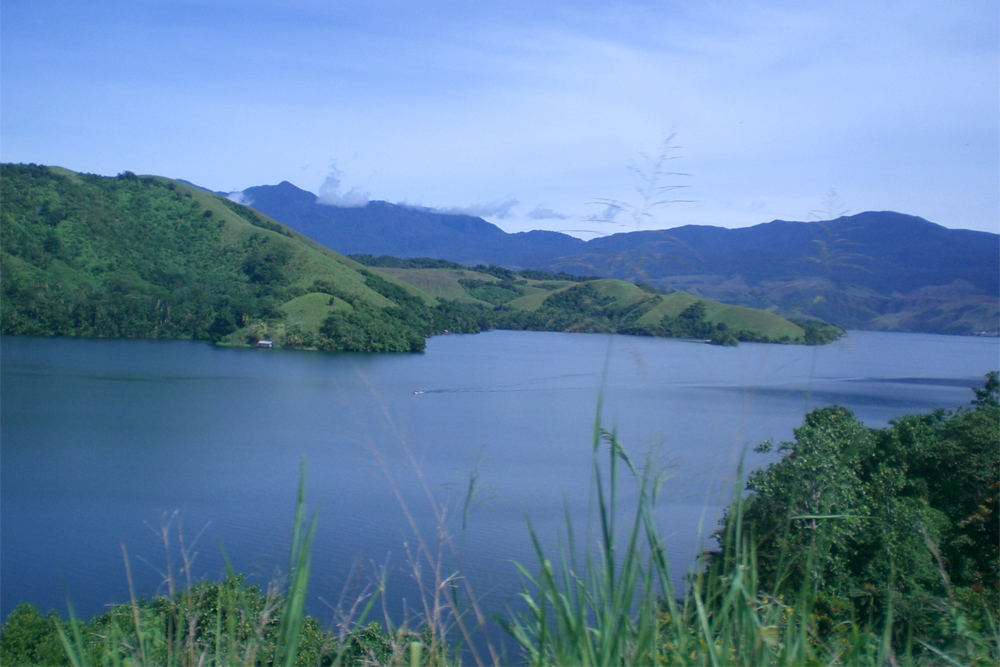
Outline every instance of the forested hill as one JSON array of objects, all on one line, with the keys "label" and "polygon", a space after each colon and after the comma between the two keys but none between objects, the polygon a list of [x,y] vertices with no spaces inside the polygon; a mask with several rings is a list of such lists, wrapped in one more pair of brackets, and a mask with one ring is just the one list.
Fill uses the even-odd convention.
[{"label": "forested hill", "polygon": [[[125,173],[109,178],[32,165],[1,165],[0,172],[0,270],[2,277],[0,331],[13,334],[202,339],[233,344],[251,344],[264,337],[288,345],[342,349],[401,351],[421,350],[434,325],[426,320],[423,300],[395,280],[374,273],[248,208],[177,181]],[[336,331],[323,325],[332,315],[350,319],[351,327]]]},{"label": "forested hill", "polygon": [[996,332],[1000,327],[1000,234],[945,228],[918,217],[889,211],[868,212],[824,222],[775,221],[741,229],[689,225],[668,230],[628,232],[585,241],[553,232],[507,233],[481,219],[373,201],[356,209],[322,205],[315,195],[286,183],[249,188],[243,192],[248,204],[338,252],[405,257],[434,257],[472,265],[479,263],[611,277],[650,284],[665,290],[681,289],[709,299],[772,310],[787,317],[816,316],[844,327],[949,333]]},{"label": "forested hill", "polygon": [[602,332],[708,340],[714,343],[734,345],[739,341],[821,344],[839,338],[844,331],[817,320],[793,322],[769,312],[705,300],[681,290],[666,294],[649,286],[612,279],[555,274],[531,270],[516,272],[497,266],[478,266],[470,268],[440,260],[404,260],[384,256],[352,255],[359,262],[372,266],[433,296],[441,302],[437,309],[449,311],[454,326],[485,328],[579,332]]}]

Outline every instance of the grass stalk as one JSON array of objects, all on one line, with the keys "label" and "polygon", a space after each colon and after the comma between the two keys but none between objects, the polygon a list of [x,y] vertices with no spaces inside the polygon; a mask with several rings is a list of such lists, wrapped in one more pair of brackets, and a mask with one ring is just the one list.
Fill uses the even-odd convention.
[{"label": "grass stalk", "polygon": [[305,536],[302,535],[304,523],[303,513],[305,489],[305,464],[303,460],[297,499],[289,569],[290,580],[284,601],[274,658],[274,664],[290,667],[294,664],[304,612],[304,607],[311,562],[311,548],[315,533],[318,516],[314,515]]}]

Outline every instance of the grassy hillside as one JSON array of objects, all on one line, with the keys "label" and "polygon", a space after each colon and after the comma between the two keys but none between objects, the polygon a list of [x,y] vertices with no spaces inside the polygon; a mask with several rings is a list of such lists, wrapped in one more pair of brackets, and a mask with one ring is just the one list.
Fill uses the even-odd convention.
[{"label": "grassy hillside", "polygon": [[488,305],[488,303],[470,295],[458,281],[472,276],[480,279],[495,280],[494,278],[472,271],[449,269],[414,269],[380,268],[380,272],[390,275],[418,288],[426,294],[436,299]]},{"label": "grassy hillside", "polygon": [[0,332],[14,334],[203,339],[230,344],[251,344],[266,336],[281,344],[332,349],[400,351],[421,349],[433,327],[425,312],[411,312],[412,301],[423,305],[415,290],[379,276],[246,207],[174,180],[124,173],[113,179],[30,165],[3,165],[0,169],[0,267],[3,300],[0,306]]},{"label": "grassy hillside", "polygon": [[[436,297],[479,312],[486,325],[495,328],[571,331],[612,332],[645,335],[707,339],[719,344],[734,344],[740,340],[797,343],[825,342],[841,335],[841,330],[822,323],[795,323],[765,311],[707,301],[685,292],[663,294],[649,287],[612,279],[582,279],[530,271],[519,273],[496,267],[457,268],[453,266],[422,266],[411,260],[379,269]],[[362,261],[373,263],[377,259],[361,257]]]},{"label": "grassy hillside", "polygon": [[797,341],[805,336],[805,332],[802,326],[772,313],[757,309],[703,300],[685,291],[676,291],[665,296],[638,321],[641,325],[653,324],[665,317],[677,317],[688,307],[700,300],[706,304],[706,319],[713,322],[725,324],[729,330],[762,331],[775,340],[787,339]]}]

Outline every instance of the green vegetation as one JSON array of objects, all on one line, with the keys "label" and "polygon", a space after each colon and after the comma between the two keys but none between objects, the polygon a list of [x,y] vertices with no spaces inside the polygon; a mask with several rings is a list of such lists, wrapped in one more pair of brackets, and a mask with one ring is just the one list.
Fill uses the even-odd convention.
[{"label": "green vegetation", "polygon": [[30,165],[1,165],[0,174],[0,270],[3,275],[0,331],[13,334],[202,339],[233,345],[252,344],[265,336],[282,345],[350,350],[403,351],[424,349],[424,337],[434,332],[408,311],[405,303],[423,303],[397,282],[358,271],[359,265],[232,201],[172,180],[124,173],[113,179]]},{"label": "green vegetation", "polygon": [[[537,271],[514,271],[494,266],[478,266],[470,269],[424,265],[425,260],[402,260],[382,271],[433,295],[439,301],[451,301],[452,312],[461,312],[484,328],[524,330],[619,333],[623,334],[700,339],[723,345],[734,345],[741,341],[819,344],[827,343],[843,335],[842,329],[817,320],[792,322],[768,312],[707,301],[685,292],[662,293],[650,286],[611,279],[571,277]],[[371,258],[356,256],[365,261],[376,261],[383,266],[395,263],[388,258]],[[456,325],[451,330],[469,330]]]},{"label": "green vegetation", "polygon": [[[71,610],[68,622],[52,612],[43,617],[34,606],[25,604],[16,607],[0,629],[0,663],[7,665],[148,665],[163,666],[186,665],[281,665],[285,667],[315,665],[386,663],[393,658],[394,646],[428,641],[428,637],[401,630],[390,635],[378,623],[358,624],[340,637],[322,629],[316,618],[303,614],[316,518],[307,527],[304,515],[304,468],[299,490],[288,573],[283,586],[276,582],[265,591],[245,583],[243,576],[230,571],[223,582],[188,582],[180,588],[171,572],[167,571],[170,594],[149,600],[133,598],[129,603],[118,605],[85,623],[76,619]],[[372,597],[360,613],[361,621],[369,613],[376,599]],[[182,551],[185,561],[182,571],[189,572],[188,554]]]},{"label": "green vegetation", "polygon": [[2,277],[0,332],[9,334],[201,339],[229,345],[252,345],[265,338],[280,346],[341,351],[403,352],[424,350],[426,337],[443,331],[474,332],[491,328],[618,333],[710,339],[723,345],[745,340],[824,343],[842,333],[832,326],[810,337],[803,327],[764,312],[706,302],[701,310],[687,293],[664,295],[642,285],[534,271],[514,272],[495,266],[464,267],[439,260],[357,256],[358,261],[383,268],[378,273],[320,246],[250,208],[179,182],[124,172],[114,179],[31,165],[0,165],[0,273]]},{"label": "green vegetation", "polygon": [[843,330],[822,320],[811,319],[809,320],[790,320],[804,330],[804,342],[807,344],[824,344],[844,335]]},{"label": "green vegetation", "polygon": [[[593,528],[581,542],[567,518],[567,546],[557,555],[546,554],[532,531],[539,562],[536,571],[519,564],[525,609],[499,619],[531,665],[601,664],[728,665],[994,665],[1000,662],[1000,617],[998,497],[1000,493],[1000,376],[991,371],[969,410],[903,417],[884,429],[866,428],[840,407],[811,412],[791,443],[777,446],[784,457],[748,478],[749,496],[738,491],[717,535],[720,547],[689,575],[684,591],[675,591],[655,510],[664,477],[650,456],[644,465],[635,464],[615,433],[595,422],[593,433]],[[151,600],[133,600],[85,623],[20,605],[0,629],[0,663],[40,665],[122,664],[191,665],[270,664],[278,665],[459,664],[460,649],[444,641],[463,642],[445,627],[386,629],[366,618],[377,598],[368,597],[359,616],[336,636],[302,613],[315,520],[307,530],[300,487],[287,589],[247,587],[232,571],[222,583],[200,582]],[[636,497],[631,515],[622,511],[622,496]],[[509,656],[490,650],[494,662],[506,662]],[[775,451],[768,442],[756,449]]]},{"label": "green vegetation", "polygon": [[368,267],[387,268],[424,269],[465,269],[466,267],[460,264],[446,260],[422,257],[409,259],[404,259],[385,255],[375,256],[368,254],[353,254],[347,256],[353,260]]},{"label": "green vegetation", "polygon": [[[687,579],[688,585],[680,596],[674,589],[654,511],[662,477],[653,465],[635,466],[615,434],[594,426],[594,472],[598,533],[594,550],[574,543],[571,524],[568,547],[554,558],[543,552],[537,539],[538,575],[521,568],[529,612],[503,622],[534,664],[801,665],[991,665],[1000,662],[1000,618],[998,495],[1000,491],[1000,418],[998,374],[992,371],[970,410],[902,418],[884,430],[863,428],[845,409],[834,407],[811,412],[793,442],[778,446],[785,457],[750,477],[748,497],[738,492],[716,536],[720,547]],[[625,526],[618,525],[619,469],[636,482],[639,502]],[[597,456],[607,456],[603,471]]]},{"label": "green vegetation", "polygon": [[[884,430],[865,427],[843,408],[836,406],[812,412],[795,434],[795,442],[759,445],[756,451],[783,453],[783,459],[750,475],[747,487],[751,492],[741,510],[740,520],[756,547],[757,580],[766,588],[816,586],[815,607],[821,614],[893,620],[892,642],[899,649],[911,634],[940,646],[957,642],[953,627],[941,627],[942,616],[964,614],[965,619],[983,631],[1000,603],[1000,537],[998,533],[1000,482],[1000,409],[998,405],[998,374],[991,372],[984,389],[976,391],[975,409],[903,417]],[[726,553],[718,553],[715,562],[726,570]],[[725,524],[730,531],[735,518],[730,515]]]}]

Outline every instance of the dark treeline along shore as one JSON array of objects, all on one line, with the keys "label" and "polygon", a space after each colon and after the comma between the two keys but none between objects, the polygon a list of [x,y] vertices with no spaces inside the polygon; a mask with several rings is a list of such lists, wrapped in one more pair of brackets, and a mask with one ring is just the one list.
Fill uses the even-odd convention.
[{"label": "dark treeline along shore", "polygon": [[645,284],[534,271],[515,272],[493,266],[468,267],[432,262],[400,264],[384,259],[347,258],[247,207],[179,181],[124,173],[113,179],[32,165],[3,165],[0,180],[0,268],[3,274],[0,332],[13,334],[202,339],[232,345],[251,345],[266,339],[279,346],[332,350],[394,352],[423,350],[425,337],[443,332],[474,332],[493,328],[581,332],[609,332],[704,339],[724,345],[748,341],[816,344],[834,339],[844,332],[813,318],[795,323],[768,312],[700,299],[684,291],[665,294]]}]

